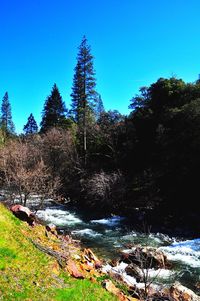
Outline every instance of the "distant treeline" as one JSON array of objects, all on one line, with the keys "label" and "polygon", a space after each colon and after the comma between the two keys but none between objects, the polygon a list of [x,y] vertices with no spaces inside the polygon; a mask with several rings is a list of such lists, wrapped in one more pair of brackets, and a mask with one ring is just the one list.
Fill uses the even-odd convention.
[{"label": "distant treeline", "polygon": [[30,193],[39,192],[44,198],[48,196],[67,198],[83,206],[92,206],[98,210],[109,210],[113,212],[125,211],[130,212],[135,208],[158,208],[164,212],[194,212],[199,208],[198,203],[200,176],[200,82],[188,83],[174,77],[167,79],[161,78],[148,87],[142,87],[137,95],[132,98],[130,106],[131,112],[129,116],[125,116],[116,111],[105,111],[100,94],[95,89],[96,83],[91,50],[87,43],[87,39],[84,36],[78,50],[77,63],[74,72],[70,109],[66,109],[58,88],[55,83],[45,102],[40,127],[36,123],[34,117],[31,113],[24,128],[24,134],[16,136],[7,92],[2,100],[1,119],[1,132],[0,167],[2,187],[7,187],[10,191],[20,193],[24,202]]}]

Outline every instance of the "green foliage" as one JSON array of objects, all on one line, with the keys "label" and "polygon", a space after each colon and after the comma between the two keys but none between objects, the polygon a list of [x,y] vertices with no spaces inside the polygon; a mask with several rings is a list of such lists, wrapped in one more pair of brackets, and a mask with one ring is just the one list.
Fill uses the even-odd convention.
[{"label": "green foliage", "polygon": [[[130,128],[134,129],[134,135],[130,149],[130,153],[126,152],[125,157],[127,162],[131,162],[128,167],[133,179],[133,198],[138,198],[139,196],[135,194],[137,183],[143,183],[140,198],[146,199],[146,203],[151,200],[152,201],[162,200],[161,204],[165,209],[173,211],[184,210],[187,208],[187,200],[190,199],[190,211],[198,206],[195,201],[195,194],[198,195],[200,162],[198,154],[200,150],[200,141],[199,137],[200,127],[200,100],[200,82],[186,84],[183,80],[172,77],[168,79],[161,78],[150,86],[142,89],[140,94],[133,98],[131,106],[133,110],[130,114],[126,132],[128,133],[127,142],[132,138],[129,136]],[[151,170],[151,177],[143,177],[145,171]],[[147,190],[143,188],[149,187]]]},{"label": "green foliage", "polygon": [[91,55],[91,51],[90,47],[87,43],[86,37],[84,36],[78,50],[77,60],[77,64],[74,71],[75,71],[73,81],[72,91],[71,95],[72,99],[71,108],[71,113],[74,119],[79,125],[83,124],[84,117],[87,112],[93,111],[97,94],[95,90],[96,83],[94,75],[95,75],[93,64],[93,56]]},{"label": "green foliage", "polygon": [[130,103],[129,108],[134,110],[139,108],[142,107],[143,107],[148,103],[149,97],[148,87],[141,87],[139,90],[140,92],[141,93],[135,96],[131,99],[131,105]]},{"label": "green foliage", "polygon": [[95,106],[94,110],[96,119],[98,121],[103,113],[105,112],[105,107],[104,109],[103,101],[100,94],[97,93],[96,95]]},{"label": "green foliage", "polygon": [[71,95],[72,99],[70,114],[78,126],[77,138],[79,147],[79,151],[83,160],[85,167],[87,160],[88,140],[88,136],[89,128],[95,121],[95,106],[97,98],[97,93],[95,89],[96,84],[94,75],[95,75],[93,64],[93,57],[91,54],[90,46],[87,44],[87,40],[85,36],[84,36],[78,50],[77,62],[74,72],[75,70],[73,81],[72,91]]},{"label": "green foliage", "polygon": [[15,127],[12,119],[11,106],[8,95],[8,92],[6,92],[2,100],[1,111],[0,124],[1,122],[1,129],[5,134],[6,136],[10,136],[14,135],[15,131]]},{"label": "green foliage", "polygon": [[152,110],[156,113],[158,114],[168,107],[169,108],[179,107],[183,105],[186,101],[184,97],[186,86],[187,86],[182,79],[177,79],[173,77],[169,79],[160,78],[156,83],[152,84],[148,90],[149,98],[150,98],[149,105]]},{"label": "green foliage", "polygon": [[61,127],[65,128],[69,125],[68,124],[66,117],[66,110],[65,105],[63,101],[57,86],[54,83],[50,96],[48,96],[45,102],[43,111],[42,111],[41,132],[43,133],[50,129],[54,127]]},{"label": "green foliage", "polygon": [[31,113],[29,117],[28,118],[27,122],[24,126],[23,130],[25,135],[29,135],[36,134],[38,131],[38,127],[34,117],[32,113]]}]

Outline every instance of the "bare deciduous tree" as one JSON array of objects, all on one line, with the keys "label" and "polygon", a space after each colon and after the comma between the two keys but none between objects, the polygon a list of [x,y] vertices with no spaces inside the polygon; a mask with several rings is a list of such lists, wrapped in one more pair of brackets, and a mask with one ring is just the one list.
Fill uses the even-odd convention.
[{"label": "bare deciduous tree", "polygon": [[53,196],[58,189],[60,184],[59,177],[52,178],[52,176],[42,157],[40,148],[29,141],[24,141],[20,140],[12,140],[8,142],[6,146],[2,147],[0,150],[0,159],[1,179],[4,185],[4,187],[8,189],[8,191],[14,194],[18,194],[22,203],[26,206],[26,201],[28,197],[31,193],[39,193],[42,199],[47,196],[49,197]]},{"label": "bare deciduous tree", "polygon": [[53,175],[64,174],[68,170],[75,169],[78,171],[80,167],[78,156],[75,145],[74,140],[70,131],[56,128],[53,128],[44,134],[42,137],[42,145],[43,157],[46,164],[50,168]]},{"label": "bare deciduous tree", "polygon": [[124,178],[121,172],[119,170],[116,172],[107,173],[103,171],[96,173],[89,178],[85,184],[84,188],[86,193],[87,198],[92,202],[98,202],[98,204],[107,205],[105,206],[110,205],[114,206],[114,203],[116,199],[117,199],[119,203],[123,202],[125,195],[124,182]]}]

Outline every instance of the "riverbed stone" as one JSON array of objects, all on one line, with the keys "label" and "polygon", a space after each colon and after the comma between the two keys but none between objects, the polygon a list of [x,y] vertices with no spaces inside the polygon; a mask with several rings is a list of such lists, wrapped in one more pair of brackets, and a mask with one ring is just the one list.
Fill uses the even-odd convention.
[{"label": "riverbed stone", "polygon": [[170,288],[169,293],[170,291],[170,296],[173,301],[200,301],[200,296],[197,296],[193,291],[182,285],[178,282],[175,282]]},{"label": "riverbed stone", "polygon": [[169,263],[166,256],[162,251],[152,247],[143,247],[139,246],[134,248],[128,252],[121,252],[121,261],[122,261],[129,264],[135,264],[141,268],[146,268],[144,269],[153,268],[157,269],[160,268],[164,268],[169,267]]},{"label": "riverbed stone", "polygon": [[137,282],[141,282],[143,279],[143,275],[141,269],[138,267],[139,266],[133,263],[129,264],[125,269],[126,273],[131,276],[135,278]]}]

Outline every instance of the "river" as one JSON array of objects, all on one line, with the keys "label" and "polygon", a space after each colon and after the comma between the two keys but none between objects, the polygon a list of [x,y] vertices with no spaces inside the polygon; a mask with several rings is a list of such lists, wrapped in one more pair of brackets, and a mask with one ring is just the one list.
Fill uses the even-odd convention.
[{"label": "river", "polygon": [[[37,211],[37,217],[47,224],[55,224],[59,230],[64,233],[71,233],[72,237],[80,240],[83,246],[91,248],[102,258],[108,262],[112,259],[119,257],[119,251],[127,249],[127,246],[140,244],[140,245],[157,247],[165,253],[167,257],[173,264],[173,268],[169,270],[163,269],[158,272],[150,268],[150,273],[151,277],[156,277],[156,282],[164,284],[171,284],[176,280],[194,291],[198,294],[200,294],[197,283],[200,283],[200,238],[193,239],[189,239],[178,237],[171,237],[165,234],[159,233],[143,232],[141,226],[141,231],[136,231],[131,224],[130,220],[122,216],[106,216],[98,218],[92,218],[92,212],[84,213],[77,212],[76,209],[70,209],[66,206],[53,203],[50,200],[45,203],[45,207],[41,210]],[[130,283],[135,283],[136,280],[126,274],[122,263],[119,267],[124,277],[127,278]],[[109,270],[111,267],[109,264],[105,265],[105,269]],[[34,201],[28,205],[34,209]]]}]

